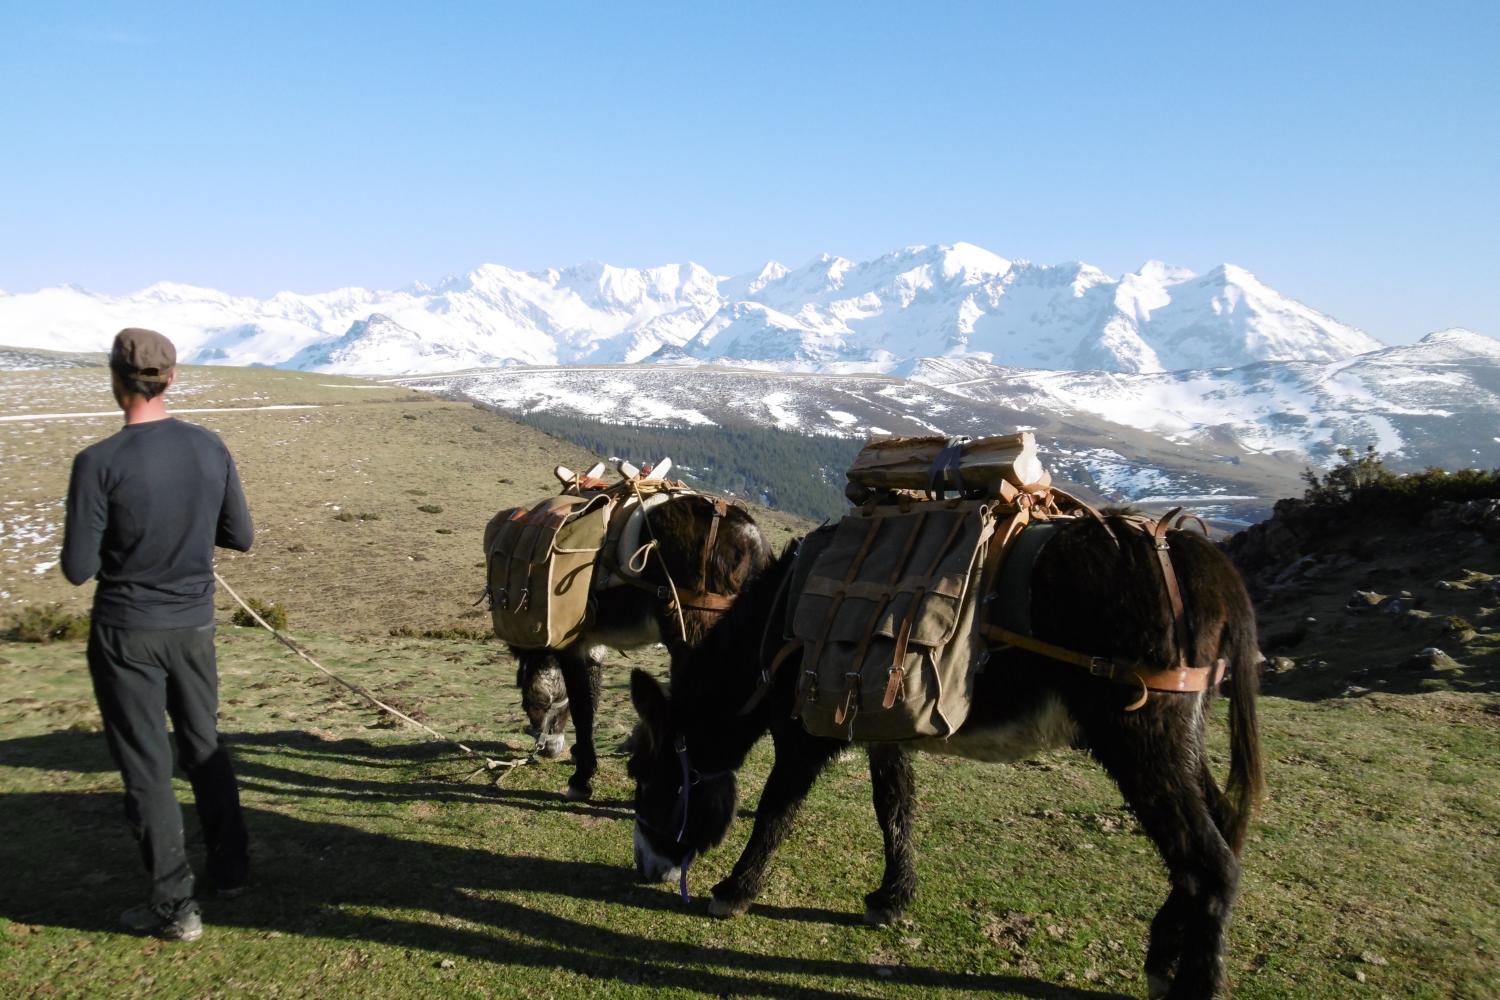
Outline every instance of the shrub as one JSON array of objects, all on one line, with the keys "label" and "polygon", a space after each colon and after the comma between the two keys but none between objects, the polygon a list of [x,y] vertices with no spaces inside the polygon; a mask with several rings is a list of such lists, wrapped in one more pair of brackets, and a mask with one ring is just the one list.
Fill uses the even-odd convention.
[{"label": "shrub", "polygon": [[1362,454],[1348,447],[1338,449],[1341,462],[1320,478],[1311,468],[1304,471],[1303,478],[1307,486],[1303,501],[1315,508],[1376,507],[1395,512],[1419,513],[1445,502],[1463,502],[1500,496],[1500,469],[1489,471],[1465,469],[1454,472],[1432,467],[1421,472],[1399,475],[1386,470],[1382,457],[1371,444]]},{"label": "shrub", "polygon": [[[287,615],[283,606],[275,603],[268,603],[251,596],[246,603],[269,624],[278,631],[284,631],[287,627]],[[249,627],[259,627],[259,623],[241,607],[237,607],[232,615],[230,620],[233,625]]]},{"label": "shrub", "polygon": [[437,528],[435,533],[441,534],[448,535],[453,533],[452,529],[443,527],[444,528]]},{"label": "shrub", "polygon": [[60,603],[44,605],[35,605],[24,608],[11,627],[6,633],[6,637],[14,641],[41,643],[48,643],[56,641],[81,641],[87,639],[90,628],[90,616],[66,611]]},{"label": "shrub", "polygon": [[423,504],[417,508],[419,511],[430,514],[435,514],[442,513],[443,509],[441,506],[433,504]]},{"label": "shrub", "polygon": [[493,631],[489,629],[479,629],[463,627],[453,627],[438,629],[420,629],[410,626],[397,626],[388,630],[391,637],[447,640],[488,641],[494,638]]},{"label": "shrub", "polygon": [[357,515],[358,520],[363,521],[373,521],[380,520],[380,515],[377,513],[362,512]]},{"label": "shrub", "polygon": [[334,520],[342,522],[351,522],[356,519],[356,515],[348,511],[342,511],[334,515]]}]

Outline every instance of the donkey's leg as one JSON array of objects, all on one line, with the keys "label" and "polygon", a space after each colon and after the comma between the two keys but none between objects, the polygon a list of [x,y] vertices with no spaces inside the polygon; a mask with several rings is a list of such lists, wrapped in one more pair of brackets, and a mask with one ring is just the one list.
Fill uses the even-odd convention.
[{"label": "donkey's leg", "polygon": [[517,680],[523,711],[527,718],[527,731],[536,741],[535,754],[548,759],[559,757],[566,747],[566,732],[569,716],[560,669],[555,666],[550,649],[520,649],[510,647],[518,663]]},{"label": "donkey's leg", "polygon": [[865,922],[878,927],[897,920],[915,895],[916,877],[912,841],[911,822],[914,803],[914,775],[908,754],[899,744],[870,744],[868,748],[874,807],[884,838],[885,867],[881,885],[865,897]]},{"label": "donkey's leg", "polygon": [[730,874],[713,888],[709,911],[716,916],[735,916],[745,912],[759,893],[766,869],[772,856],[791,828],[796,813],[817,778],[843,747],[839,742],[809,736],[797,721],[774,728],[775,760],[757,807],[753,830],[745,848]]},{"label": "donkey's leg", "polygon": [[565,794],[568,799],[578,801],[590,799],[593,793],[592,779],[597,770],[597,758],[594,742],[593,725],[601,687],[601,664],[596,655],[596,648],[581,641],[556,653],[568,696],[575,734],[575,743],[572,749],[575,771],[569,779]]},{"label": "donkey's leg", "polygon": [[1223,952],[1226,931],[1238,885],[1239,865],[1219,829],[1217,800],[1210,802],[1205,795],[1202,732],[1189,706],[1156,695],[1140,712],[1124,713],[1115,708],[1096,709],[1085,723],[1085,734],[1091,748],[1115,780],[1168,867],[1172,890],[1153,922],[1145,967],[1151,997],[1200,998],[1218,996],[1225,986]]}]

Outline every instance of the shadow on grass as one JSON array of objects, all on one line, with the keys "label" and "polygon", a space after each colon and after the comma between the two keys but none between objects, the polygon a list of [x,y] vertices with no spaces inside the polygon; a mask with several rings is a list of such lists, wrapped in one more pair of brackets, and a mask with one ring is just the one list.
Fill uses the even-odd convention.
[{"label": "shadow on grass", "polygon": [[[561,968],[596,981],[724,995],[833,997],[877,995],[893,985],[928,990],[984,991],[1029,998],[1119,998],[1118,993],[1069,989],[1024,976],[970,975],[912,965],[880,966],[864,962],[766,954],[681,940],[679,924],[662,937],[630,932],[609,916],[622,906],[637,911],[629,922],[656,922],[638,911],[682,914],[674,896],[636,884],[629,869],[593,862],[513,855],[485,847],[436,843],[263,809],[246,810],[255,845],[254,891],[237,901],[205,901],[207,923],[331,940],[361,940],[540,970]],[[0,871],[6,872],[0,915],[19,922],[101,932],[114,930],[115,917],[144,891],[144,879],[122,819],[119,796],[101,792],[22,792],[0,798]],[[326,778],[260,762],[247,746],[275,747],[294,758],[307,746],[274,742],[296,734],[257,734],[252,745],[238,736],[238,765],[251,781],[274,776],[277,793],[337,800],[351,793],[404,801],[427,797],[427,783]],[[0,761],[31,767],[97,772],[113,770],[98,734],[58,733],[0,743]],[[430,750],[342,741],[319,746],[352,766],[434,758]],[[855,923],[853,917],[809,908],[757,906],[755,916],[781,920]],[[479,792],[493,804],[552,810],[536,792],[495,797]],[[598,914],[597,922],[556,913],[558,896],[575,901],[567,906]],[[536,894],[534,906],[515,901],[517,894]],[[577,810],[578,804],[557,801],[556,810]],[[628,812],[599,809],[612,818],[628,818]],[[828,987],[808,981],[813,977],[834,979]]]},{"label": "shadow on grass", "polygon": [[[987,990],[1023,997],[1120,997],[1115,993],[1066,989],[1026,977],[960,974],[917,966],[876,966],[868,963],[772,955],[644,936],[550,912],[546,900],[560,895],[592,903],[639,905],[642,896],[664,901],[663,893],[635,885],[627,869],[591,862],[570,862],[406,839],[334,823],[314,822],[253,808],[246,816],[257,842],[255,891],[234,901],[205,901],[208,924],[336,940],[361,940],[543,970],[559,968],[596,980],[724,995],[833,997],[857,995],[857,983],[968,991]],[[131,877],[139,868],[119,818],[119,798],[105,793],[19,793],[0,799],[0,864],[8,874],[0,914],[14,921],[98,932],[114,930],[114,915],[135,901],[144,880]],[[848,981],[835,990],[809,985],[805,977],[831,977]],[[538,893],[538,905],[531,908],[501,896]],[[391,917],[391,910],[427,915],[433,919]],[[801,977],[805,981],[791,986],[768,977]],[[117,834],[100,833],[119,823]],[[101,866],[117,874],[101,877]]]}]

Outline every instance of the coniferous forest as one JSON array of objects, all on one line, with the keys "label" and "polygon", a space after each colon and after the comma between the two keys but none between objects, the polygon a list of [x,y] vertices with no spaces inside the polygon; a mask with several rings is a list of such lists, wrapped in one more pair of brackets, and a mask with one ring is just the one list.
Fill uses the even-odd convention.
[{"label": "coniferous forest", "polygon": [[637,465],[670,457],[675,465],[671,476],[712,491],[743,497],[774,508],[819,520],[840,517],[849,505],[843,494],[845,472],[865,439],[807,435],[755,427],[717,425],[682,427],[639,424],[608,424],[581,418],[544,413],[508,414],[516,420],[595,452],[598,456],[626,458]]}]

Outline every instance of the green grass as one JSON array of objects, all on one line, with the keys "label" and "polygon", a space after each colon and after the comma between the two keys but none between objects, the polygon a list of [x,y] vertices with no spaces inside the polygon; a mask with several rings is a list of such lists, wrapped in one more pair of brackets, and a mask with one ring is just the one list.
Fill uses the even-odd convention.
[{"label": "green grass", "polygon": [[[926,757],[918,761],[921,890],[903,925],[876,931],[859,925],[862,895],[879,880],[880,844],[861,758],[839,762],[814,792],[751,914],[729,923],[707,917],[704,894],[735,860],[770,759],[765,745],[753,754],[741,785],[744,813],[725,846],[693,867],[694,903],[684,907],[669,886],[634,884],[624,762],[605,758],[592,804],[565,803],[566,762],[516,767],[497,789],[469,758],[388,720],[295,658],[263,632],[221,624],[222,726],[233,746],[254,840],[255,889],[235,902],[205,901],[208,934],[194,945],[169,946],[115,932],[116,914],[144,897],[144,879],[120,810],[119,782],[105,749],[79,643],[0,643],[0,997],[642,996],[1105,997],[1145,995],[1140,969],[1149,918],[1167,893],[1162,868],[1105,776],[1079,754],[1057,753],[1011,768]],[[224,556],[219,567],[238,590],[287,607],[293,630],[325,664],[407,713],[494,756],[525,754],[512,660],[499,644],[462,638],[484,633],[478,539],[490,514],[551,492],[551,464],[588,465],[580,450],[475,408],[393,389],[345,390],[339,377],[260,370],[186,368],[180,406],[318,403],[319,409],[202,415],[235,451],[260,533],[252,556]],[[1500,701],[1477,673],[1468,689],[1392,691],[1318,701],[1266,698],[1263,710],[1271,798],[1250,842],[1228,961],[1238,998],[1492,997],[1499,941]],[[0,424],[0,594],[13,612],[54,602],[85,611],[90,594],[37,567],[55,558],[68,457],[117,423],[101,419]],[[1395,641],[1386,624],[1345,616],[1346,581],[1278,608],[1278,629],[1312,613],[1321,624],[1295,655],[1390,669],[1431,639],[1419,624]],[[0,375],[10,413],[105,410],[110,402],[98,368]],[[1450,648],[1474,672],[1497,655],[1488,596],[1473,589],[1433,592],[1433,611],[1463,615],[1480,630],[1468,649]],[[623,659],[608,668],[598,745],[615,747],[631,725]],[[791,517],[756,511],[776,544],[805,526]],[[1223,718],[1210,728],[1223,774]],[[634,661],[661,671],[660,655],[643,652]]]},{"label": "green grass", "polygon": [[[113,918],[145,892],[77,644],[0,644],[0,869],[8,873],[0,905],[0,995],[519,996],[536,994],[822,996],[1140,996],[1145,928],[1166,890],[1162,868],[1106,778],[1081,755],[1060,752],[1014,768],[922,757],[918,762],[921,890],[903,925],[878,931],[858,925],[862,894],[879,880],[880,846],[861,758],[837,764],[814,793],[750,915],[728,923],[707,917],[703,893],[726,872],[749,830],[742,819],[725,846],[693,867],[694,903],[683,907],[670,886],[637,886],[632,879],[628,783],[621,759],[605,758],[594,803],[568,804],[559,795],[569,769],[562,762],[516,767],[496,789],[471,759],[390,722],[253,630],[222,627],[223,728],[232,741],[254,839],[255,890],[235,902],[206,901],[207,936],[192,946],[167,946],[114,932]],[[1267,699],[1263,707],[1272,798],[1252,836],[1229,959],[1238,997],[1347,997],[1361,972],[1371,995],[1486,997],[1500,940],[1495,911],[1500,805],[1494,701],[1439,693],[1314,703]],[[421,720],[494,756],[524,753],[511,659],[490,643],[315,635],[307,644],[325,664]],[[599,745],[614,747],[631,723],[623,665],[608,671]],[[750,810],[770,762],[766,745],[754,753],[742,786]],[[1221,759],[1223,719],[1213,727]]]}]

